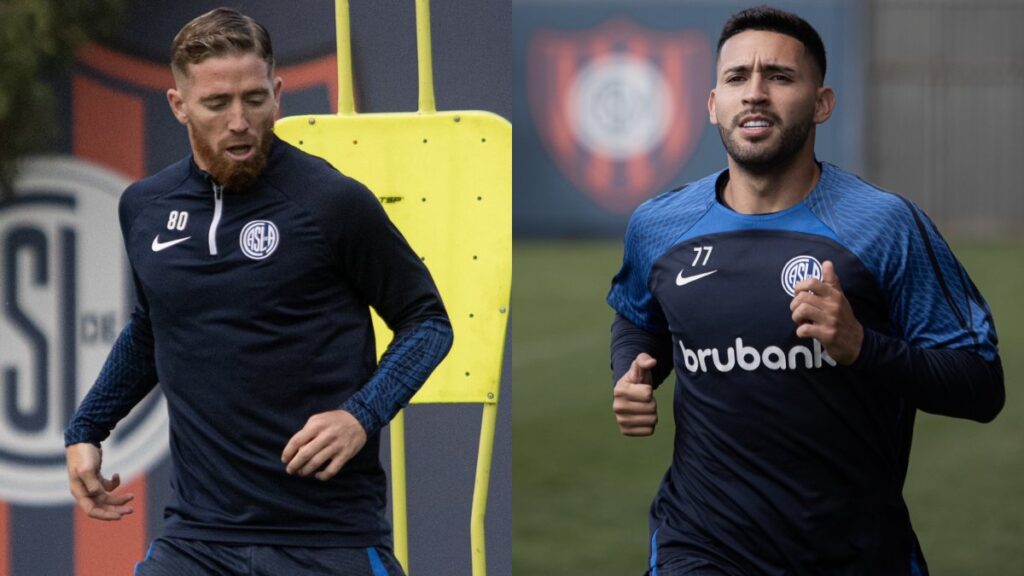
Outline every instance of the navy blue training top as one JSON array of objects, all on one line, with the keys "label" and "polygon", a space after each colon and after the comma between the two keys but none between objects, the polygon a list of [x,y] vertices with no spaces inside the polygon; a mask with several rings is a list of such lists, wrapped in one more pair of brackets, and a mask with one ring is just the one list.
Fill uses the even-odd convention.
[{"label": "navy blue training top", "polygon": [[[244,543],[310,546],[371,546],[388,544],[391,529],[385,516],[386,482],[379,460],[379,430],[412,395],[449,350],[452,335],[446,313],[429,272],[388,219],[378,201],[363,185],[337,172],[332,166],[275,138],[260,182],[245,191],[222,190],[189,157],[129,187],[121,197],[120,222],[137,290],[137,306],[100,375],[66,431],[66,443],[102,441],[116,424],[158,381],[167,399],[173,468],[172,495],[165,512],[167,536]],[[341,408],[349,410],[368,431],[366,446],[330,481],[289,476],[279,458],[286,444],[313,414]],[[370,312],[371,305],[396,334],[378,369]]]},{"label": "navy blue training top", "polygon": [[[651,571],[712,566],[732,575],[927,574],[902,494],[916,409],[988,421],[1003,407],[1003,384],[995,330],[989,308],[929,219],[910,201],[881,190],[829,164],[822,164],[820,181],[804,201],[776,214],[746,215],[733,212],[718,199],[729,174],[726,170],[648,201],[636,210],[627,229],[623,267],[614,280],[607,302],[617,311],[612,347],[614,378],[619,379],[640,351],[659,358],[658,382],[672,365],[676,375],[674,457],[651,507]],[[797,338],[789,307],[796,283],[810,275],[821,278],[821,265],[831,259],[843,290],[866,334],[861,352],[853,366],[839,366],[816,340]]]}]

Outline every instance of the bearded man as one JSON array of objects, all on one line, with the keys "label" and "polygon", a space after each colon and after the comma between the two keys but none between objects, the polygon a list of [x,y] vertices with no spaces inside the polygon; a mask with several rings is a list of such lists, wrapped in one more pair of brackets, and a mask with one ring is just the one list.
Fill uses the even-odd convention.
[{"label": "bearded man", "polygon": [[[264,27],[236,10],[216,9],[189,22],[173,39],[171,61],[175,87],[166,92],[172,113],[187,129],[192,155],[129,187],[122,196],[118,215],[135,285],[136,306],[96,381],[67,428],[65,438],[70,487],[79,505],[92,517],[113,522],[132,512],[132,495],[118,493],[119,477],[102,475],[100,444],[123,417],[159,383],[167,401],[173,474],[163,536],[155,540],[135,573],[140,576],[195,574],[345,574],[383,576],[403,573],[391,551],[390,525],[385,516],[386,480],[379,461],[380,431],[419,388],[450,349],[453,334],[444,307],[428,271],[384,213],[377,198],[360,183],[273,136],[283,81],[276,75],[270,36]],[[369,307],[373,307],[396,334],[378,366]]]},{"label": "bearded man", "polygon": [[821,37],[807,22],[793,14],[763,6],[738,12],[726,22],[718,43],[717,82],[708,99],[709,121],[720,129],[729,168],[650,200],[636,210],[627,229],[624,262],[607,299],[617,314],[612,328],[613,410],[622,433],[633,437],[654,434],[658,411],[652,390],[675,368],[675,454],[650,509],[650,575],[927,575],[927,567],[902,494],[916,410],[988,422],[1004,404],[1004,384],[992,315],[987,304],[934,226],[917,206],[814,157],[815,129],[831,117],[837,97],[824,83],[827,62]]}]

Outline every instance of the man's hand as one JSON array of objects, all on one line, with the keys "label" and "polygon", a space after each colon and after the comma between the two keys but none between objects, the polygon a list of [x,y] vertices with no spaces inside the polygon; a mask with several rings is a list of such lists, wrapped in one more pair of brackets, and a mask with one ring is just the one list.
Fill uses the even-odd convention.
[{"label": "man's hand", "polygon": [[627,436],[649,436],[653,434],[657,421],[657,408],[653,390],[653,380],[651,369],[655,367],[657,360],[645,353],[640,353],[632,363],[629,370],[619,380],[615,385],[613,395],[613,409],[620,431]]},{"label": "man's hand", "polygon": [[314,474],[317,479],[325,481],[335,476],[348,461],[365,445],[367,438],[364,428],[353,415],[343,409],[317,414],[309,418],[305,426],[290,439],[282,454],[282,462],[287,465],[287,474],[297,474],[303,478]]},{"label": "man's hand", "polygon": [[135,498],[133,494],[113,494],[120,484],[120,476],[116,474],[109,480],[103,477],[100,472],[102,454],[100,449],[89,443],[70,444],[66,449],[66,457],[70,489],[78,504],[90,517],[102,520],[115,521],[133,512],[133,508],[126,504]]},{"label": "man's hand", "polygon": [[857,320],[848,301],[845,297],[831,261],[825,261],[822,266],[823,281],[809,276],[795,286],[796,295],[791,302],[792,319],[797,325],[796,333],[798,337],[817,339],[824,347],[829,356],[841,365],[851,365],[859,355],[863,340],[863,327]]}]

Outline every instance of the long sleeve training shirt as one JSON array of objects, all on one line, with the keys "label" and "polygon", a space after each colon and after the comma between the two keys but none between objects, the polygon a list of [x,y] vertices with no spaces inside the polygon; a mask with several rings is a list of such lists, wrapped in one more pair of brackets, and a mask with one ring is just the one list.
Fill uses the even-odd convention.
[{"label": "long sleeve training shirt", "polygon": [[[659,382],[675,369],[675,454],[650,510],[652,572],[716,567],[730,575],[797,575],[928,574],[902,494],[917,409],[988,422],[1003,408],[1004,391],[995,330],[989,307],[928,218],[912,203],[825,163],[818,183],[803,202],[774,214],[743,215],[721,203],[719,192],[729,178],[726,170],[651,200],[635,211],[627,232],[624,261],[607,300],[618,314],[612,328],[612,365],[616,381],[641,351],[659,359],[655,376]],[[832,261],[844,293],[865,332],[859,356],[852,366],[837,365],[817,340],[797,338],[790,308],[795,285],[810,275],[821,279],[824,261]]]},{"label": "long sleeve training shirt", "polygon": [[[137,305],[100,375],[66,431],[66,443],[101,442],[128,411],[158,383],[168,402],[173,493],[165,511],[167,536],[257,544],[315,546],[375,546],[389,543],[391,529],[385,516],[386,482],[379,460],[379,431],[416,391],[449,350],[453,338],[446,312],[428,271],[384,213],[378,200],[363,186],[323,162],[275,138],[260,182],[245,191],[222,190],[189,157],[133,185],[121,196],[120,223],[136,287]],[[340,408],[350,411],[368,432],[367,445],[329,482],[288,475],[279,457],[287,442],[315,414]],[[378,366],[370,311],[371,306],[396,334]]]}]

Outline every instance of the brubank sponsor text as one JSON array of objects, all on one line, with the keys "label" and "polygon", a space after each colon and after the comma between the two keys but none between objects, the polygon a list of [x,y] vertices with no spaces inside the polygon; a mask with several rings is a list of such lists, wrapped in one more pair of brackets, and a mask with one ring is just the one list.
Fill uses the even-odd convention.
[{"label": "brubank sponsor text", "polygon": [[813,339],[811,347],[796,345],[786,351],[777,346],[769,346],[762,350],[744,344],[742,338],[736,338],[734,345],[725,349],[724,355],[718,348],[703,348],[693,349],[687,348],[683,341],[678,340],[686,370],[692,373],[707,372],[712,369],[722,372],[729,372],[738,366],[741,370],[752,371],[762,367],[771,370],[785,370],[821,368],[824,364],[835,367],[837,363],[826,352],[819,341]]}]

